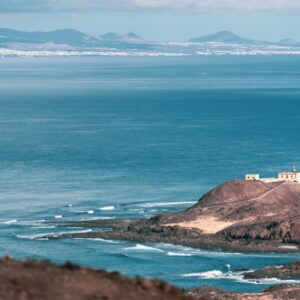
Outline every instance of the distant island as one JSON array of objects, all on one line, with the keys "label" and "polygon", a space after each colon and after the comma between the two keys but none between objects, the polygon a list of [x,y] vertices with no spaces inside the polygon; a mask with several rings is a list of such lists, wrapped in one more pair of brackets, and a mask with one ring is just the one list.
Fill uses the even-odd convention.
[{"label": "distant island", "polygon": [[276,42],[271,42],[248,39],[239,36],[229,31],[222,31],[211,35],[196,37],[184,42],[172,41],[161,42],[153,41],[149,41],[132,32],[123,34],[119,34],[112,32],[96,36],[89,35],[73,29],[65,29],[47,32],[35,31],[37,32],[29,32],[0,28],[0,56],[5,57],[27,57],[50,56],[176,56],[185,56],[238,55],[300,55],[300,42],[292,39],[286,39]]},{"label": "distant island", "polygon": [[110,228],[114,230],[106,232],[91,232],[78,234],[64,235],[57,238],[89,238],[122,239],[137,242],[161,242],[187,246],[204,249],[220,249],[232,251],[259,252],[299,252],[300,238],[300,174],[294,169],[290,172],[280,172],[277,178],[260,179],[257,174],[247,174],[244,180],[233,180],[220,185],[201,197],[197,204],[183,212],[175,213],[166,213],[147,219],[134,219],[100,220],[73,222],[66,224],[70,226],[96,228]]}]

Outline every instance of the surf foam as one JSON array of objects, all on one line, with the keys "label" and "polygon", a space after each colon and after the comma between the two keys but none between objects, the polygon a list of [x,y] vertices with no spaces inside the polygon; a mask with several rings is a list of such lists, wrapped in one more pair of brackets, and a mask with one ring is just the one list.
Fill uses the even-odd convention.
[{"label": "surf foam", "polygon": [[213,270],[211,271],[196,273],[183,274],[182,277],[196,277],[204,279],[226,279],[233,280],[239,282],[255,284],[260,285],[268,285],[287,284],[299,284],[300,280],[284,280],[276,278],[272,278],[252,279],[245,279],[243,273],[243,272],[230,272],[225,273],[219,270]]},{"label": "surf foam", "polygon": [[92,231],[92,229],[87,229],[87,230],[69,231],[55,232],[38,234],[22,235],[17,235],[17,238],[23,239],[38,240],[47,240],[49,236],[50,237],[59,237],[66,234],[74,234],[83,233],[87,233]]},{"label": "surf foam", "polygon": [[194,255],[190,253],[186,253],[174,252],[170,251],[166,254],[169,256],[173,256],[186,257],[190,257]]},{"label": "surf foam", "polygon": [[105,206],[107,207],[103,207],[99,208],[99,210],[104,211],[111,211],[115,209],[115,206]]},{"label": "surf foam", "polygon": [[14,219],[15,220],[11,220],[0,222],[0,224],[3,224],[8,225],[17,223],[18,221]]},{"label": "surf foam", "polygon": [[164,251],[160,249],[154,247],[138,244],[135,245],[137,246],[125,248],[125,250],[136,251],[143,251],[158,252],[163,253]]}]

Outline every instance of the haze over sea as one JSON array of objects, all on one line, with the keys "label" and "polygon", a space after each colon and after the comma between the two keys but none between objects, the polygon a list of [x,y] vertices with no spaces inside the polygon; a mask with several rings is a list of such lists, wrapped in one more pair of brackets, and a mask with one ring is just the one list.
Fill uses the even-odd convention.
[{"label": "haze over sea", "polygon": [[219,251],[204,251],[162,244],[136,244],[120,241],[86,240],[72,240],[50,241],[43,238],[44,234],[59,234],[80,229],[56,227],[61,220],[79,220],[95,218],[150,217],[164,211],[179,211],[191,206],[201,195],[222,182],[236,178],[243,178],[246,172],[259,172],[268,177],[279,171],[300,165],[299,149],[300,99],[300,56],[278,57],[123,58],[1,58],[0,74],[0,255],[9,254],[16,258],[34,257],[40,259],[50,259],[61,263],[69,259],[78,264],[118,271],[130,276],[159,277],[181,287],[194,287],[206,284],[239,291],[260,290],[268,284],[281,283],[275,280],[254,283],[241,280],[238,273],[230,270],[247,268],[251,269],[291,262],[296,256],[289,254],[254,254],[226,253]]}]

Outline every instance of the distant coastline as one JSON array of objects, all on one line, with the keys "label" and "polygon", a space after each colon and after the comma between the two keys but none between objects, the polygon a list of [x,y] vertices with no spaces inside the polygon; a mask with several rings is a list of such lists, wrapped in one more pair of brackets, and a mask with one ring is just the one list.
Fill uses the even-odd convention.
[{"label": "distant coastline", "polygon": [[210,52],[204,52],[199,51],[194,53],[169,52],[165,52],[161,51],[159,52],[129,51],[123,51],[101,50],[87,51],[69,50],[65,51],[45,50],[37,51],[39,50],[22,50],[6,49],[0,48],[0,57],[190,57],[225,56],[292,56],[300,56],[300,49],[264,50],[231,50],[214,50]]},{"label": "distant coastline", "polygon": [[159,56],[163,57],[194,56],[220,56],[229,55],[233,56],[258,55],[300,55],[300,42],[293,40],[287,39],[277,42],[271,42],[247,39],[238,36],[233,33],[226,31],[222,31],[215,34],[194,38],[184,42],[172,41],[161,42],[153,41],[148,41],[139,36],[134,33],[128,33],[120,35],[115,33],[107,33],[98,37],[89,35],[72,29],[65,29],[47,32],[27,32],[8,29],[4,28],[0,28],[0,57],[52,57],[57,56],[61,57],[74,56],[118,56],[122,57],[135,56],[152,57]]}]

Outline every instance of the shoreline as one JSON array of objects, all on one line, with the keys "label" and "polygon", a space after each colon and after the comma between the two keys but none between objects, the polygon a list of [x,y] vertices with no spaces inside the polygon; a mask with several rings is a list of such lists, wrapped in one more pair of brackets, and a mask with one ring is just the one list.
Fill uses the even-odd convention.
[{"label": "shoreline", "polygon": [[[202,196],[197,203],[184,211],[173,213],[164,213],[150,218],[124,219],[100,220],[59,223],[63,226],[88,228],[94,230],[88,233],[68,234],[57,237],[49,237],[49,239],[82,238],[98,238],[114,240],[125,240],[133,242],[144,242],[165,243],[186,246],[199,249],[210,250],[220,249],[224,251],[255,252],[296,253],[300,253],[300,229],[299,210],[300,184],[279,181],[268,183],[261,181],[233,180],[222,184]],[[106,231],[96,231],[98,230],[109,229]]]},{"label": "shoreline", "polygon": [[48,239],[53,240],[83,238],[98,238],[110,240],[123,240],[131,242],[144,243],[162,243],[189,247],[204,250],[212,250],[230,252],[255,253],[300,253],[300,249],[295,245],[290,245],[279,243],[260,241],[255,244],[251,243],[233,241],[229,241],[219,236],[205,235],[199,234],[196,228],[188,230],[179,227],[167,226],[147,226],[143,227],[138,223],[147,221],[145,219],[116,219],[112,220],[98,220],[73,222],[61,224],[60,227],[75,227],[88,228],[93,230],[100,229],[110,229],[110,231],[94,231],[83,233],[64,234],[56,237],[48,236]]}]

